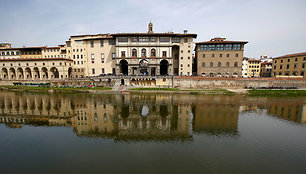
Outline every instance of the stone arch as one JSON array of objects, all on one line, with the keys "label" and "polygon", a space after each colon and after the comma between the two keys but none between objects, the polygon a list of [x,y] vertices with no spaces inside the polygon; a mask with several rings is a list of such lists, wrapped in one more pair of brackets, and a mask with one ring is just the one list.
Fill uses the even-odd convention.
[{"label": "stone arch", "polygon": [[40,73],[38,68],[36,67],[35,66],[33,70],[34,74],[34,79],[39,79],[40,77]]},{"label": "stone arch", "polygon": [[141,55],[142,57],[146,57],[146,49],[144,47],[141,51]]},{"label": "stone arch", "polygon": [[69,67],[68,70],[68,78],[71,78],[72,76],[72,67]]},{"label": "stone arch", "polygon": [[20,66],[17,70],[17,78],[20,79],[24,79],[24,73],[22,68]]},{"label": "stone arch", "polygon": [[48,72],[47,68],[43,67],[41,70],[42,74],[42,79],[48,79]]},{"label": "stone arch", "polygon": [[25,78],[28,79],[32,79],[32,74],[31,69],[27,67],[25,70]]},{"label": "stone arch", "polygon": [[59,78],[59,73],[57,68],[56,67],[52,67],[51,69],[50,67],[51,78]]},{"label": "stone arch", "polygon": [[128,75],[128,62],[125,60],[121,60],[120,63],[120,73],[122,73],[124,75]]},{"label": "stone arch", "polygon": [[168,75],[168,68],[169,64],[167,60],[166,59],[162,59],[164,60],[161,60],[160,65],[160,75]]},{"label": "stone arch", "polygon": [[11,67],[9,70],[9,73],[10,79],[16,79],[16,73],[15,69]]},{"label": "stone arch", "polygon": [[4,79],[8,79],[8,70],[6,68],[2,68],[1,74],[2,72],[2,78]]}]

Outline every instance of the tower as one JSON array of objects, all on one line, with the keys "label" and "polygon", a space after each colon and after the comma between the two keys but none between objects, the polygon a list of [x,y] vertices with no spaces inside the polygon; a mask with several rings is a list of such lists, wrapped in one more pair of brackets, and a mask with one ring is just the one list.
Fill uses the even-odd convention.
[{"label": "tower", "polygon": [[153,25],[151,21],[148,26],[148,33],[153,33]]}]

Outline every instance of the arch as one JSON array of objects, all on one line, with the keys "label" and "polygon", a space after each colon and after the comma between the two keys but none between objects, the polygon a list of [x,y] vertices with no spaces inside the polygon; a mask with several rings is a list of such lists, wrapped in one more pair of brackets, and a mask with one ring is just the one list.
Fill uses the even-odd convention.
[{"label": "arch", "polygon": [[32,79],[32,76],[31,69],[27,67],[25,70],[25,78],[28,79]]},{"label": "arch", "polygon": [[237,67],[238,66],[238,62],[235,62],[234,65],[234,67]]},{"label": "arch", "polygon": [[221,67],[221,62],[218,62],[218,67]]},{"label": "arch", "polygon": [[2,78],[4,79],[7,79],[8,77],[8,70],[6,68],[2,68],[2,72],[1,70],[2,74]]},{"label": "arch", "polygon": [[122,73],[124,75],[128,75],[128,62],[125,60],[121,60],[120,63],[120,73]]},{"label": "arch", "polygon": [[160,63],[160,75],[168,75],[168,66],[169,64],[167,60],[163,59]]},{"label": "arch", "polygon": [[134,47],[134,49],[132,49],[132,57],[137,57],[137,51]]},{"label": "arch", "polygon": [[156,51],[153,47],[153,49],[151,49],[151,57],[156,57]]},{"label": "arch", "polygon": [[41,69],[42,73],[42,79],[48,79],[48,72],[47,68],[44,67]]},{"label": "arch", "polygon": [[217,77],[222,77],[221,73],[219,71],[217,74]]},{"label": "arch", "polygon": [[24,74],[23,69],[19,67],[17,70],[17,78],[20,79],[24,79]]},{"label": "arch", "polygon": [[210,67],[213,67],[213,62],[210,62]]},{"label": "arch", "polygon": [[139,63],[140,73],[144,74],[145,75],[149,74],[148,73],[149,60],[148,62],[146,59],[142,59]]},{"label": "arch", "polygon": [[214,74],[213,73],[209,73],[209,77],[214,77]]},{"label": "arch", "polygon": [[72,67],[69,67],[68,70],[68,78],[71,78],[72,76]]},{"label": "arch", "polygon": [[226,62],[226,67],[229,67],[230,65],[230,63],[228,62]]},{"label": "arch", "polygon": [[204,61],[202,64],[202,67],[206,67],[204,66],[206,65]]},{"label": "arch", "polygon": [[16,77],[16,72],[14,68],[11,68],[9,69],[10,79],[15,79]]},{"label": "arch", "polygon": [[52,67],[50,70],[51,74],[51,78],[59,78],[59,73],[57,68],[56,67]]},{"label": "arch", "polygon": [[34,73],[34,79],[39,79],[40,77],[40,73],[38,68],[36,67],[33,69]]},{"label": "arch", "polygon": [[141,51],[141,55],[142,57],[146,57],[146,49],[144,47]]}]

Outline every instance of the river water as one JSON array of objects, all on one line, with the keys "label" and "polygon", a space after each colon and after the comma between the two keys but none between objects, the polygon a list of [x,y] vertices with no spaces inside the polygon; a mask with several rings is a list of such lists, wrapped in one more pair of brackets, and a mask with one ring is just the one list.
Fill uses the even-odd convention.
[{"label": "river water", "polygon": [[0,91],[0,173],[130,173],[273,173],[306,173],[306,97],[249,97],[240,95],[230,96],[216,95],[140,94],[126,95],[121,94],[107,95],[31,93],[21,92],[8,92]]}]

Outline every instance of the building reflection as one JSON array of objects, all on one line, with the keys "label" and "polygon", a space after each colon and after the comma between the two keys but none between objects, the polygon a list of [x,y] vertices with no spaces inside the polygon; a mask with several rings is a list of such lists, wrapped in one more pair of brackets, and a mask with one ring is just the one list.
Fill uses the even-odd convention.
[{"label": "building reflection", "polygon": [[[147,95],[97,95],[75,94],[66,95],[48,94],[37,94],[13,92],[2,92],[0,96],[0,123],[4,124],[11,128],[20,128],[24,125],[39,126],[62,126],[71,127],[77,136],[109,138],[118,141],[192,141],[193,133],[208,134],[206,135],[235,136],[239,135],[238,124],[238,118],[240,113],[249,112],[265,113],[274,117],[299,123],[305,123],[306,119],[305,115],[306,111],[304,105],[292,102],[288,103],[278,103],[276,102],[266,103],[243,100],[228,96],[210,96],[203,98],[190,95],[171,95],[167,94]],[[243,101],[247,103],[242,104],[236,101]]]}]

